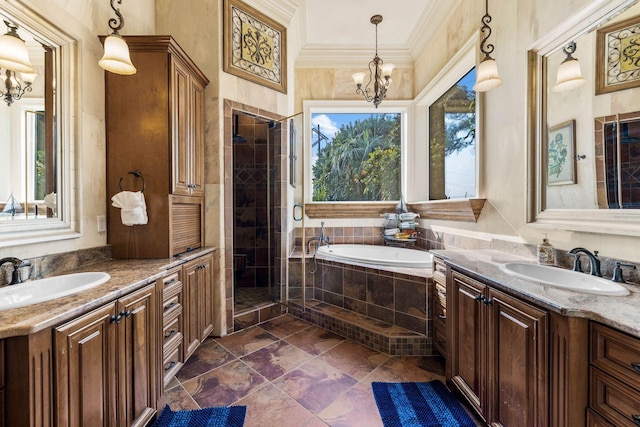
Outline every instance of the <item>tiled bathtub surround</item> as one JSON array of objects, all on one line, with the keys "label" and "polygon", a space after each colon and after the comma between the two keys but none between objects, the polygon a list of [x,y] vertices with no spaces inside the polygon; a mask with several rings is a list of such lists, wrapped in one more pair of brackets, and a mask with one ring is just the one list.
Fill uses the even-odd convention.
[{"label": "tiled bathtub surround", "polygon": [[[308,260],[305,269],[305,292],[307,300],[329,304],[339,309],[333,312],[327,309],[312,315],[325,327],[364,344],[391,354],[407,354],[408,347],[423,354],[432,354],[430,324],[431,317],[429,299],[431,283],[429,269],[416,269],[414,273],[407,273],[408,269],[393,271],[359,265],[346,264],[327,260],[317,259],[317,270],[315,274],[311,273],[315,267],[313,261]],[[290,258],[289,269],[289,300],[297,300],[302,298],[302,267],[300,258]],[[373,324],[385,324],[387,328],[395,326],[393,339],[399,339],[393,348],[388,347],[391,337],[386,334],[384,347],[377,347],[366,341],[373,338]],[[408,337],[413,341],[403,349],[401,345],[410,343],[401,340]],[[356,314],[349,316],[349,312]]]}]

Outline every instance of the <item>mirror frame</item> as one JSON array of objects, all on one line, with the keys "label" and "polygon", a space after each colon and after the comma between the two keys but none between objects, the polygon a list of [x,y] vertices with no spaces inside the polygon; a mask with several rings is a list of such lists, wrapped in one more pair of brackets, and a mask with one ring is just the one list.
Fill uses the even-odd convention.
[{"label": "mirror frame", "polygon": [[527,90],[527,195],[527,225],[533,227],[600,233],[631,235],[640,235],[640,210],[576,209],[546,209],[545,202],[546,193],[542,170],[545,165],[542,154],[547,135],[546,86],[546,56],[558,50],[576,38],[595,29],[637,2],[639,0],[598,0],[579,11],[535,43],[528,49]]},{"label": "mirror frame", "polygon": [[47,43],[56,47],[55,56],[55,79],[54,84],[56,88],[55,106],[56,116],[54,133],[58,144],[57,186],[58,190],[58,215],[54,218],[31,220],[0,221],[0,246],[11,246],[81,237],[78,178],[77,149],[77,106],[76,101],[79,97],[77,75],[77,41],[36,12],[22,5],[15,5],[2,1],[0,5],[0,9],[5,15],[35,32]]}]

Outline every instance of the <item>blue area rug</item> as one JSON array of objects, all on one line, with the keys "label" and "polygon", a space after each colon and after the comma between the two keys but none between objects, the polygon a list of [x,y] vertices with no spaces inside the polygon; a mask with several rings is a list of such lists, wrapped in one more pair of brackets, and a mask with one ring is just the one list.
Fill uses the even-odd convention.
[{"label": "blue area rug", "polygon": [[441,381],[432,381],[430,382],[404,382],[398,383],[372,382],[373,392],[378,409],[385,427],[475,427],[476,425],[453,395]]},{"label": "blue area rug", "polygon": [[214,407],[195,410],[184,410],[172,411],[168,405],[166,405],[159,417],[151,427],[243,427],[246,413],[246,406]]}]

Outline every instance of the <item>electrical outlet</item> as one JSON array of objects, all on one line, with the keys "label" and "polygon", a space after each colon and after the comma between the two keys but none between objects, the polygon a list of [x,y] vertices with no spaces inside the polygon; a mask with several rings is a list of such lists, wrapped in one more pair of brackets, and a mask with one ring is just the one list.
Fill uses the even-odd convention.
[{"label": "electrical outlet", "polygon": [[106,230],[106,216],[104,215],[101,215],[97,216],[97,231],[100,232],[105,232]]}]

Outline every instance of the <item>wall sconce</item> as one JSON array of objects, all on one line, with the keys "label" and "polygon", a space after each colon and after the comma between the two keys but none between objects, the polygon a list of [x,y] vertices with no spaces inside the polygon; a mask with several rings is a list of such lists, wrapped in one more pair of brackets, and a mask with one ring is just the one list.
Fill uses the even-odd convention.
[{"label": "wall sconce", "polygon": [[[369,64],[369,69],[370,73],[369,80],[363,90],[362,86],[365,78],[365,73],[361,72],[353,74],[352,77],[356,85],[356,93],[361,93],[367,102],[373,102],[376,109],[386,96],[386,92],[391,82],[391,74],[395,66],[390,63],[386,65],[378,55],[378,39],[377,26],[384,18],[380,15],[375,15],[371,17],[370,22],[375,25],[375,55],[373,59]],[[373,81],[373,88],[369,87]]]},{"label": "wall sconce", "polygon": [[30,62],[27,47],[25,42],[17,33],[18,26],[8,21],[4,20],[4,22],[8,28],[8,32],[0,37],[0,68],[11,70],[22,73],[34,73],[34,70]]},{"label": "wall sconce", "polygon": [[137,70],[131,61],[128,45],[124,39],[120,36],[119,32],[124,26],[124,20],[122,15],[119,10],[114,5],[114,1],[121,5],[122,0],[109,0],[111,7],[115,13],[117,18],[111,18],[108,22],[110,28],[114,31],[104,41],[104,54],[98,64],[107,71],[117,74],[126,75],[131,75],[136,74]]},{"label": "wall sconce", "polygon": [[475,91],[482,92],[488,91],[501,85],[503,81],[498,72],[497,63],[490,55],[494,50],[494,44],[487,44],[487,41],[490,36],[492,31],[488,24],[492,21],[492,17],[488,14],[488,0],[485,3],[486,8],[486,12],[481,21],[483,25],[481,28],[482,38],[480,46],[480,50],[484,55],[484,57],[478,66],[476,72],[476,82],[473,88]]},{"label": "wall sconce", "polygon": [[586,80],[582,74],[579,61],[571,55],[576,52],[576,43],[572,41],[568,45],[563,48],[563,51],[566,55],[566,57],[557,70],[557,78],[556,82],[552,88],[553,91],[558,92],[570,90],[583,85]]},{"label": "wall sconce", "polygon": [[32,85],[37,75],[35,72],[27,73],[25,72],[21,73],[21,80],[16,76],[16,72],[12,70],[6,69],[4,74],[0,75],[0,80],[2,80],[5,89],[4,93],[0,87],[0,95],[9,107],[15,101],[21,99],[25,92],[32,92]]}]

